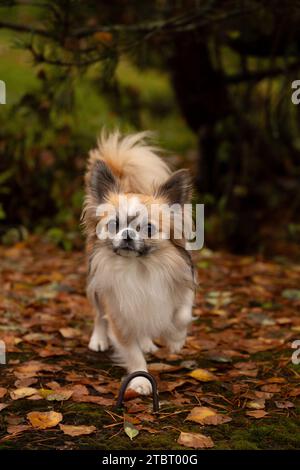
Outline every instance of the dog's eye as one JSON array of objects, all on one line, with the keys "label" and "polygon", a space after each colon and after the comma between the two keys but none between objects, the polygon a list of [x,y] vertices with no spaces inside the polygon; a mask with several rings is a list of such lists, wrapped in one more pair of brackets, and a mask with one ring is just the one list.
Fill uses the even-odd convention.
[{"label": "dog's eye", "polygon": [[111,233],[115,233],[117,232],[119,227],[119,223],[118,219],[111,219],[108,223],[108,231]]}]

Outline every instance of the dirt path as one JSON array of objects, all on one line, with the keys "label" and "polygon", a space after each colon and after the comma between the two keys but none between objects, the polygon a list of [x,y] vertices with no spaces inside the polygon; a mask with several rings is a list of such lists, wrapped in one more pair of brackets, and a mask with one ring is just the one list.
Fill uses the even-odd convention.
[{"label": "dirt path", "polygon": [[[248,257],[236,257],[204,250],[198,258],[199,286],[194,314],[196,318],[182,354],[170,356],[163,348],[149,358],[150,368],[159,383],[161,411],[158,416],[151,413],[151,398],[130,397],[126,403],[126,411],[115,412],[114,405],[123,371],[110,363],[109,355],[87,351],[87,345],[92,326],[90,310],[85,297],[85,267],[82,253],[66,253],[37,239],[32,239],[28,242],[11,247],[0,247],[0,339],[5,343],[7,364],[0,366],[0,449],[96,449],[183,449],[177,441],[181,432],[192,433],[186,437],[188,446],[211,447],[217,449],[285,449],[300,448],[300,382],[300,366],[292,363],[292,342],[300,338],[300,266],[281,259],[276,263]],[[39,429],[42,417],[47,428]],[[56,412],[45,415],[40,412]]]}]

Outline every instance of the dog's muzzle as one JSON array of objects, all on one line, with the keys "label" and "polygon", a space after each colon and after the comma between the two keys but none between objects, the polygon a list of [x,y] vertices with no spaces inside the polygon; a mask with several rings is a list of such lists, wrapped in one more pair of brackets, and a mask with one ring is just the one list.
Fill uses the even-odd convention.
[{"label": "dog's muzzle", "polygon": [[130,228],[126,228],[121,233],[117,240],[114,240],[113,247],[115,253],[121,256],[129,257],[133,257],[140,256],[146,253],[148,250],[144,242],[136,231]]}]

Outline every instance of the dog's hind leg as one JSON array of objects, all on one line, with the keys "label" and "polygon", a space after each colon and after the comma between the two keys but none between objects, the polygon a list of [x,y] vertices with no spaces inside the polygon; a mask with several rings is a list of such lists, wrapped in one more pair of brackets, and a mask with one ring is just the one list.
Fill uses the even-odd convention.
[{"label": "dog's hind leg", "polygon": [[104,316],[104,311],[98,298],[97,293],[92,294],[94,295],[89,294],[89,299],[94,307],[96,314],[94,322],[94,327],[92,335],[90,339],[89,345],[89,349],[93,351],[104,351],[109,348],[109,344],[107,330],[107,322]]},{"label": "dog's hind leg", "polygon": [[182,348],[185,342],[187,334],[187,328],[193,319],[192,312],[193,302],[194,298],[194,294],[192,290],[188,290],[186,294],[186,299],[184,304],[179,307],[176,311],[174,315],[174,322],[171,327],[167,333],[166,338],[166,343],[171,353],[175,353],[179,352]]},{"label": "dog's hind leg", "polygon": [[153,353],[157,351],[158,349],[158,348],[153,342],[151,339],[152,338],[144,337],[139,342],[140,345],[143,352],[146,353]]}]

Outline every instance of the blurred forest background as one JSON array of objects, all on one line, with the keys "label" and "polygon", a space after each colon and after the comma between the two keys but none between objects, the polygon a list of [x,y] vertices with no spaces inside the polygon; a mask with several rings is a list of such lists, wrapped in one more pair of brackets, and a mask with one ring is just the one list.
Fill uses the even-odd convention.
[{"label": "blurred forest background", "polygon": [[299,107],[291,103],[292,82],[300,77],[300,5],[299,1],[211,0],[116,0],[111,2],[91,0],[15,1],[0,1],[0,79],[7,83],[7,105],[0,105],[0,234],[2,242],[9,244],[25,238],[28,233],[41,233],[68,251],[81,244],[79,223],[83,194],[83,174],[88,150],[95,145],[96,137],[102,126],[112,129],[119,126],[124,132],[145,129],[155,130],[159,144],[168,150],[166,158],[175,167],[190,167],[194,175],[196,190],[195,201],[206,204],[206,244],[213,248],[225,247],[235,252],[261,252],[280,255],[288,251],[294,256],[299,256],[300,160]]}]

